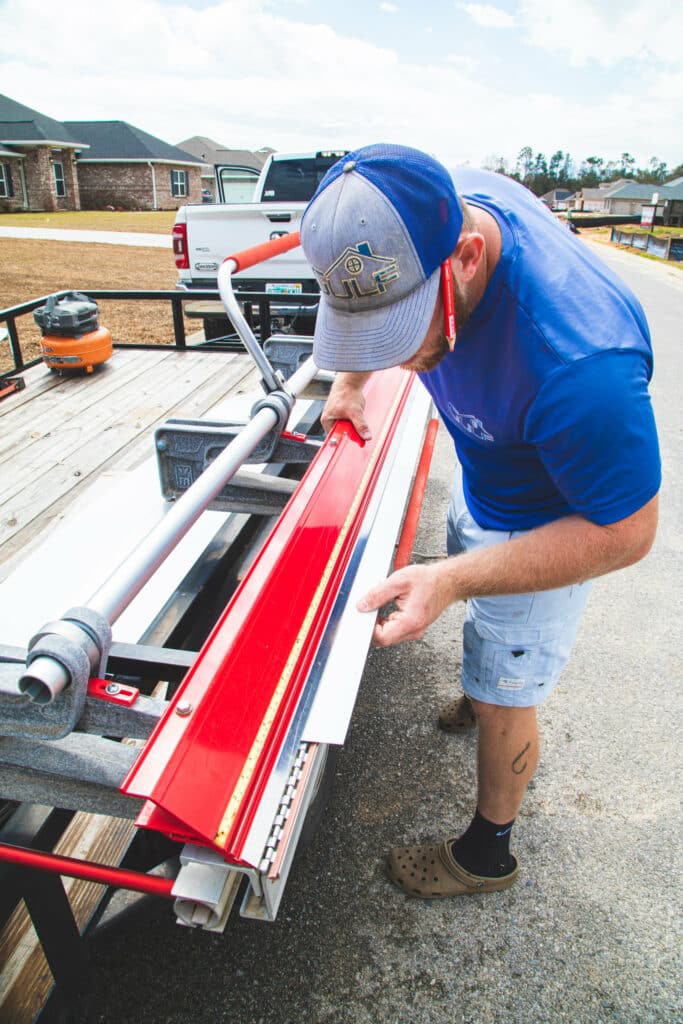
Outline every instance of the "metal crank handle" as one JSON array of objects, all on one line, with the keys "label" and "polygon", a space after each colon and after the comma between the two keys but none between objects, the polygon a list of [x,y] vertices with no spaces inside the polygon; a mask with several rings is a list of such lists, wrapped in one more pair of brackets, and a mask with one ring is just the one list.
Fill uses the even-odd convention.
[{"label": "metal crank handle", "polygon": [[[219,292],[227,313],[237,332],[260,372],[267,391],[271,392],[282,388],[284,382],[271,365],[244,317],[232,285],[232,275],[243,270],[295,248],[301,244],[298,231],[242,251],[225,258],[218,271],[217,280]],[[261,325],[262,334],[265,328]]]}]

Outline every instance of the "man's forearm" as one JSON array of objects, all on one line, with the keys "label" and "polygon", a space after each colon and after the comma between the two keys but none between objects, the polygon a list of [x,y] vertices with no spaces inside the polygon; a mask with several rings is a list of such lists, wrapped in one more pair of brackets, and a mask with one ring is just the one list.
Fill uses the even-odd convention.
[{"label": "man's forearm", "polygon": [[430,565],[409,566],[396,572],[368,592],[358,603],[359,610],[372,613],[392,601],[397,608],[389,616],[376,622],[373,638],[375,644],[382,646],[420,638],[428,627],[453,602],[470,598],[547,590],[582,582],[634,563],[647,553],[655,536],[658,506],[656,496],[633,515],[609,526],[598,526],[578,516],[572,516],[533,530],[521,537],[450,558]]},{"label": "man's forearm", "polygon": [[643,557],[653,541],[657,515],[656,498],[633,516],[611,526],[599,526],[579,516],[570,516],[538,528],[508,542],[487,547],[444,561],[441,565],[443,584],[453,591],[452,600],[500,594],[521,593],[552,589],[583,582],[629,565]]},{"label": "man's forearm", "polygon": [[365,384],[372,375],[372,371],[362,372],[355,372],[341,371],[336,374],[335,380],[332,389],[333,391],[354,390],[362,390]]}]

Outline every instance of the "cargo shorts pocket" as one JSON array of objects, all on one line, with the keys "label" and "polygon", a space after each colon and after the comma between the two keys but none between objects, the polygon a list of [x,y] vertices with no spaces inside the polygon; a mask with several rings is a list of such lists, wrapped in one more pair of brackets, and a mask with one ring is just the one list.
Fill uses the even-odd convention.
[{"label": "cargo shorts pocket", "polygon": [[554,688],[571,650],[571,640],[568,644],[559,636],[556,628],[544,629],[523,628],[507,630],[478,620],[466,619],[463,625],[463,684],[465,691],[474,698],[504,706],[528,706],[542,703]]}]

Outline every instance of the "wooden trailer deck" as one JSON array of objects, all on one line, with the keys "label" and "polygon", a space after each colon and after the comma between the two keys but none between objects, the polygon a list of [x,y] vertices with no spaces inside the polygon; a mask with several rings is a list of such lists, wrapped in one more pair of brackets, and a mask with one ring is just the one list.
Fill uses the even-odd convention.
[{"label": "wooden trailer deck", "polygon": [[[220,401],[258,388],[258,374],[249,355],[237,353],[116,348],[112,358],[89,375],[67,376],[54,374],[41,364],[25,371],[26,388],[0,400],[0,585],[67,519],[70,508],[104,477],[130,472],[154,455],[153,430],[171,416],[202,417]],[[29,1024],[41,1010],[52,985],[52,976],[23,902],[18,905],[0,933],[0,1019]],[[135,832],[132,821],[79,812],[74,816],[54,852],[113,865],[119,864]],[[102,885],[65,878],[65,888],[79,929],[86,926],[102,895]],[[0,620],[0,643],[6,641]],[[65,609],[55,607],[54,617]]]},{"label": "wooden trailer deck", "polygon": [[153,430],[170,416],[200,417],[223,399],[258,387],[258,374],[249,355],[237,353],[116,348],[111,359],[89,375],[65,376],[54,373],[41,364],[25,372],[26,389],[0,400],[0,580],[4,579],[29,549],[68,514],[69,507],[97,478],[107,473],[131,470],[153,454]]}]

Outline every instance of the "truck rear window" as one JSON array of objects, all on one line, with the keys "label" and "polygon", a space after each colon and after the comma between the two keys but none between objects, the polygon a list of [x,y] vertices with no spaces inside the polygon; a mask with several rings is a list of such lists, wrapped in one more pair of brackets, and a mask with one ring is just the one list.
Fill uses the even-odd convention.
[{"label": "truck rear window", "polygon": [[264,184],[262,202],[291,202],[300,201],[307,202],[313,195],[326,172],[343,154],[337,153],[330,155],[306,158],[277,160],[272,161]]}]

